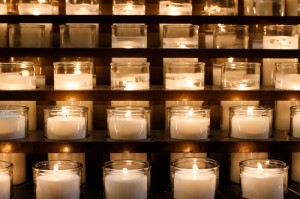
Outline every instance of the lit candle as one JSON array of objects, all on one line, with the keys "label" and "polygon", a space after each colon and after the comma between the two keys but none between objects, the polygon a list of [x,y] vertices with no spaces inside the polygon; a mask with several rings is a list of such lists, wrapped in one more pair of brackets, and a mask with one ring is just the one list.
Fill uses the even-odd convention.
[{"label": "lit candle", "polygon": [[[241,179],[242,197],[252,199],[256,198],[271,199],[283,199],[284,197],[284,184],[285,178],[284,174],[279,168],[275,168],[271,166],[270,168],[263,168],[261,164],[258,161],[257,168],[252,167],[248,168],[243,171],[241,171]],[[247,166],[246,164],[245,167]]]},{"label": "lit candle", "polygon": [[188,198],[191,199],[200,199],[198,198],[205,199],[214,199],[215,197],[216,185],[216,180],[217,178],[215,173],[208,171],[202,171],[198,168],[196,164],[194,164],[192,169],[183,169],[180,171],[175,171],[174,180],[174,198],[179,199],[184,199]]},{"label": "lit candle", "polygon": [[47,174],[42,174],[36,177],[36,198],[39,199],[51,199],[55,198],[66,199],[79,199],[80,197],[80,176],[76,174],[66,170],[59,170],[59,164],[55,164],[53,172],[47,172]]},{"label": "lit candle", "polygon": [[62,115],[59,115],[47,118],[46,130],[47,138],[51,139],[72,140],[77,139],[81,139],[85,138],[87,133],[86,130],[86,118],[70,114],[68,110],[64,107],[62,107]]},{"label": "lit candle", "polygon": [[166,81],[165,88],[168,89],[189,89],[193,90],[198,89],[204,89],[204,73],[166,73],[165,77]]},{"label": "lit candle", "polygon": [[44,0],[39,0],[38,3],[19,3],[18,6],[19,15],[52,15],[52,5],[47,3],[46,4]]},{"label": "lit candle", "polygon": [[66,4],[66,15],[98,15],[99,13],[99,4],[88,4],[84,3],[78,4],[74,4],[67,1]]},{"label": "lit candle", "polygon": [[24,138],[25,136],[26,130],[25,125],[26,127],[26,123],[25,116],[14,114],[9,114],[10,111],[6,111],[9,113],[7,115],[5,112],[1,111],[0,116],[0,127],[1,125],[0,132],[0,140],[17,139]]},{"label": "lit candle", "polygon": [[193,37],[189,38],[163,38],[162,45],[163,48],[198,48],[198,37]]},{"label": "lit candle", "polygon": [[192,15],[192,5],[189,1],[181,3],[174,3],[171,1],[166,1],[160,0],[159,3],[159,15],[174,15],[172,16],[179,15]]},{"label": "lit candle", "polygon": [[114,1],[113,8],[113,15],[145,15],[145,5],[140,4],[128,3],[115,3]]},{"label": "lit candle", "polygon": [[92,89],[93,87],[93,79],[92,74],[55,74],[54,77],[54,89],[70,90],[83,89]]},{"label": "lit candle", "polygon": [[0,76],[0,89],[5,90],[20,90],[35,89],[36,87],[36,77],[34,76],[29,76],[29,75],[24,73],[20,75],[19,73],[1,73]]},{"label": "lit candle", "polygon": [[127,140],[146,139],[147,137],[147,119],[144,117],[133,115],[129,109],[128,111],[126,111],[122,114],[112,115],[108,117],[108,126],[109,134],[110,138],[115,139]]},{"label": "lit candle", "polygon": [[170,136],[171,138],[180,139],[205,139],[207,138],[209,134],[210,118],[204,115],[198,113],[194,113],[193,109],[188,110],[187,115],[183,115],[181,114],[186,114],[181,112],[180,110],[181,113],[176,114],[176,110],[174,110],[174,115],[172,115],[173,109],[172,111],[172,107],[170,110],[171,114],[170,123]]},{"label": "lit candle", "polygon": [[[252,109],[255,107],[248,107],[247,111],[243,114],[244,113],[240,114],[237,112],[238,113],[231,117],[231,129],[230,131],[231,137],[242,139],[265,139],[269,138],[270,132],[270,128],[271,120],[270,116],[256,113],[255,114],[256,110]],[[262,110],[258,111],[262,113]]]}]

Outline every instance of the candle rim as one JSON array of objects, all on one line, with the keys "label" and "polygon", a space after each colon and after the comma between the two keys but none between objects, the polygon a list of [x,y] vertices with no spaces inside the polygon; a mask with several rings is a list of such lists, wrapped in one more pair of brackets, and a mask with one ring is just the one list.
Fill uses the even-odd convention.
[{"label": "candle rim", "polygon": [[118,160],[113,160],[105,162],[102,166],[103,170],[103,171],[107,171],[108,173],[113,172],[118,172],[122,173],[123,169],[126,168],[130,173],[133,172],[135,173],[136,172],[138,173],[143,172],[144,174],[145,170],[150,170],[151,168],[151,166],[149,162],[147,161],[131,159],[120,159]]},{"label": "candle rim", "polygon": [[40,171],[38,172],[43,172],[44,174],[48,174],[54,173],[54,166],[58,164],[59,164],[67,167],[58,167],[58,173],[63,172],[63,173],[68,172],[77,172],[82,169],[83,165],[82,163],[76,161],[66,160],[47,160],[49,161],[44,161],[36,163],[32,166],[33,171],[35,172]]},{"label": "candle rim", "polygon": [[260,170],[257,165],[259,163],[261,164],[262,168],[262,172],[266,171],[272,173],[282,173],[288,170],[289,169],[289,165],[285,162],[280,160],[272,159],[256,158],[254,159],[250,159],[244,160],[239,163],[240,169],[247,172],[256,172],[259,170]]},{"label": "candle rim", "polygon": [[[205,168],[202,168],[198,166],[198,171],[200,172],[201,170],[205,172],[212,170],[211,171],[217,170],[220,166],[219,162],[213,159],[208,158],[196,157],[184,157],[182,158],[176,159],[170,162],[170,165],[173,170],[180,171],[186,170],[193,171],[193,165],[198,163],[199,164],[201,165],[204,164]],[[185,163],[189,163],[188,168],[185,168],[188,166],[183,167],[181,166],[180,168],[180,164],[187,164]]]}]

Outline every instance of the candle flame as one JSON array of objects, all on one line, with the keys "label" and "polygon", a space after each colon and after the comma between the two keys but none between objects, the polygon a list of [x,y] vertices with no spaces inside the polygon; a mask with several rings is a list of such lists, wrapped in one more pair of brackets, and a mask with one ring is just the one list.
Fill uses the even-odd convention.
[{"label": "candle flame", "polygon": [[129,174],[128,173],[128,169],[127,168],[123,168],[122,170],[122,174],[125,175]]},{"label": "candle flame", "polygon": [[129,82],[126,82],[126,85],[125,90],[133,90],[134,89],[134,85],[131,81],[127,81]]},{"label": "candle flame", "polygon": [[253,111],[254,107],[253,106],[249,106],[247,110],[247,115],[253,115]]},{"label": "candle flame", "polygon": [[262,166],[260,163],[257,163],[257,168],[258,166],[259,171],[261,171],[263,167]]},{"label": "candle flame", "polygon": [[126,111],[125,116],[127,118],[129,118],[131,115],[131,111]]},{"label": "candle flame", "polygon": [[228,60],[228,62],[232,63],[234,59],[233,57],[229,57]]},{"label": "candle flame", "polygon": [[62,107],[62,115],[66,117],[68,116],[69,112],[66,107]]},{"label": "candle flame", "polygon": [[193,116],[194,112],[193,109],[190,109],[188,112],[188,116]]},{"label": "candle flame", "polygon": [[55,164],[54,167],[54,173],[58,173],[58,164]]},{"label": "candle flame", "polygon": [[198,168],[196,164],[193,164],[193,176],[194,178],[197,174],[199,169]]}]

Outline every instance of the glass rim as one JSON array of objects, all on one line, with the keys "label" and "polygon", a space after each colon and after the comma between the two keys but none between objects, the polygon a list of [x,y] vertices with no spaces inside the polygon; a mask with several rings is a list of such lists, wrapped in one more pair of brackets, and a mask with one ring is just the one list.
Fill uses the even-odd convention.
[{"label": "glass rim", "polygon": [[[209,163],[210,165],[210,167],[202,169],[198,169],[201,170],[208,170],[215,169],[220,167],[220,163],[219,162],[215,160],[210,158],[196,157],[185,157],[177,159],[176,159],[170,162],[170,166],[176,169],[185,169],[187,168],[178,167],[177,164],[185,162],[194,163],[200,162]],[[192,169],[192,168],[193,167],[189,168]]]},{"label": "glass rim", "polygon": [[71,23],[69,24],[65,24],[59,25],[59,27],[60,29],[65,28],[71,28],[69,27],[74,28],[95,28],[96,31],[97,25],[95,24],[79,23]]},{"label": "glass rim", "polygon": [[199,29],[200,26],[199,25],[189,24],[165,24],[167,25],[163,25],[163,29],[170,28],[170,27],[173,28],[184,28],[182,27],[187,28],[194,28]]},{"label": "glass rim", "polygon": [[223,66],[232,66],[230,65],[239,66],[261,66],[261,63],[257,62],[222,62],[224,63],[219,63]]},{"label": "glass rim", "polygon": [[219,24],[213,28],[215,29],[213,30],[221,28],[234,28],[241,29],[241,28],[245,29],[249,29],[249,25],[237,24]]},{"label": "glass rim", "polygon": [[300,66],[300,63],[296,62],[276,62],[275,65],[277,67],[289,67],[296,66]]},{"label": "glass rim", "polygon": [[29,111],[29,107],[20,105],[0,105],[0,112],[3,111],[7,111],[5,110],[10,111]]},{"label": "glass rim", "polygon": [[206,63],[204,62],[166,62],[163,64],[167,67],[198,67],[205,66]]},{"label": "glass rim", "polygon": [[234,110],[240,111],[244,111],[242,112],[246,111],[244,112],[248,111],[248,108],[251,107],[253,111],[273,111],[273,108],[271,106],[257,105],[236,105],[238,106],[233,106],[229,107],[230,112],[231,111],[236,111]]},{"label": "glass rim", "polygon": [[13,163],[6,161],[0,160],[0,173],[5,172],[8,170],[13,168]]},{"label": "glass rim", "polygon": [[120,164],[133,164],[131,163],[138,165],[136,166],[141,166],[141,168],[126,168],[130,171],[144,171],[146,169],[151,169],[151,166],[149,162],[141,160],[131,159],[121,159],[119,160],[114,160],[108,161],[103,163],[102,168],[108,171],[120,171],[125,167],[121,168],[109,168],[112,166]]},{"label": "glass rim", "polygon": [[135,24],[127,23],[115,23],[111,25],[111,28],[147,28],[148,26],[148,25],[141,23],[133,23]]},{"label": "glass rim", "polygon": [[112,62],[111,61],[110,66],[114,67],[112,66],[127,67],[146,67],[150,66],[150,62],[129,62],[123,61],[125,62]]},{"label": "glass rim", "polygon": [[266,25],[262,27],[265,29],[269,29],[270,28],[274,29],[277,28],[275,29],[280,28],[288,28],[293,29],[294,28],[298,29],[298,25],[283,24],[274,24],[270,25]]},{"label": "glass rim", "polygon": [[[239,165],[241,169],[245,169],[250,172],[254,170],[252,169],[258,169],[257,167],[257,163],[263,163],[262,168],[262,169],[266,169],[269,171],[274,171],[274,172],[278,171],[278,169],[288,170],[289,166],[288,163],[285,162],[280,160],[272,159],[257,158],[255,159],[250,159],[244,160],[239,163]],[[263,167],[267,165],[267,166],[270,165],[270,167]]]},{"label": "glass rim", "polygon": [[291,106],[290,109],[292,111],[298,111],[296,112],[300,111],[300,105],[294,105],[296,106]]},{"label": "glass rim", "polygon": [[44,111],[63,111],[61,110],[65,107],[68,111],[76,112],[74,111],[82,111],[84,112],[88,110],[88,108],[84,106],[76,105],[65,105],[57,106],[59,105],[55,105],[51,106],[47,106],[45,109],[44,107]]},{"label": "glass rim", "polygon": [[90,65],[93,66],[93,62],[89,61],[60,61],[58,62],[53,62],[54,67],[59,65],[67,67],[70,66],[81,66],[80,64],[86,65]]},{"label": "glass rim", "polygon": [[34,62],[26,61],[12,61],[10,62],[0,62],[0,67],[4,67],[13,66],[21,68],[32,67],[34,67],[32,68],[36,67],[35,63]]},{"label": "glass rim", "polygon": [[145,115],[149,114],[151,109],[147,107],[148,108],[144,107],[125,107],[117,106],[119,107],[115,107],[109,108],[107,109],[107,113],[108,113],[118,116],[122,116],[128,114],[129,111],[130,113],[130,115],[135,115],[133,116],[141,115]]},{"label": "glass rim", "polygon": [[193,109],[195,111],[201,111],[210,110],[212,109],[208,106],[201,106],[185,105],[175,105],[173,106],[167,107],[167,110],[172,111],[185,111]]},{"label": "glass rim", "polygon": [[40,28],[45,29],[46,27],[47,26],[42,24],[28,23],[21,23],[19,24],[10,24],[8,25],[9,29],[11,27],[15,27],[30,28]]},{"label": "glass rim", "polygon": [[74,172],[79,170],[82,169],[83,165],[82,163],[76,161],[68,160],[50,160],[46,161],[43,161],[36,163],[32,166],[32,169],[36,171],[40,171],[52,173],[53,171],[48,168],[48,166],[53,165],[60,163],[66,164],[73,167],[71,168],[64,168],[57,170],[60,171],[72,171]]}]

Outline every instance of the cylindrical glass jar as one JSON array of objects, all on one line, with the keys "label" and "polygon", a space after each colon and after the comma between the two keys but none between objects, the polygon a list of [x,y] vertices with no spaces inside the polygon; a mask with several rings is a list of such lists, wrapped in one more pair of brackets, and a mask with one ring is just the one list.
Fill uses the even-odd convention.
[{"label": "cylindrical glass jar", "polygon": [[168,108],[169,125],[170,137],[177,139],[207,139],[210,133],[210,108],[206,107],[196,106],[173,106]]},{"label": "cylindrical glass jar", "polygon": [[199,198],[214,199],[218,188],[219,174],[219,163],[213,159],[203,158],[185,157],[187,158],[182,158],[175,160],[170,163],[170,168],[171,182],[173,193],[173,198]]},{"label": "cylindrical glass jar", "polygon": [[294,106],[290,107],[290,115],[291,119],[290,120],[291,134],[293,137],[300,138],[300,106],[298,105],[299,106]]},{"label": "cylindrical glass jar", "polygon": [[229,135],[234,138],[245,139],[268,139],[272,135],[271,128],[272,130],[273,113],[273,109],[269,107],[265,106],[234,106],[229,108],[230,114],[230,130]]},{"label": "cylindrical glass jar", "polygon": [[80,199],[80,188],[81,174],[82,164],[78,162],[70,161],[43,161],[33,165],[33,180],[35,192],[36,199],[52,198],[71,199]]},{"label": "cylindrical glass jar", "polygon": [[92,89],[93,87],[93,62],[69,61],[71,62],[55,62],[53,63],[54,67],[54,89],[69,90],[77,90]]},{"label": "cylindrical glass jar", "polygon": [[216,26],[213,28],[213,47],[215,48],[222,49],[220,48],[227,49],[235,49],[239,48],[243,49],[247,49],[249,44],[249,26],[247,25],[241,25],[225,24],[221,24]]},{"label": "cylindrical glass jar", "polygon": [[[285,1],[287,0],[251,0],[253,2],[250,2],[250,0],[248,0],[244,0],[244,6],[247,6],[249,10],[248,14],[259,16],[285,16]],[[253,9],[250,11],[251,7]]]},{"label": "cylindrical glass jar", "polygon": [[100,14],[100,4],[99,0],[66,0],[65,6],[66,10],[66,15],[96,15]]},{"label": "cylindrical glass jar", "polygon": [[222,64],[221,79],[222,88],[227,89],[249,90],[258,89],[260,88],[260,63],[250,62],[226,62]]},{"label": "cylindrical glass jar", "polygon": [[123,23],[116,23],[118,24],[114,24],[111,26],[112,30],[112,48],[147,48],[147,30],[148,26],[144,24],[139,24],[131,23],[133,24]]},{"label": "cylindrical glass jar", "polygon": [[32,62],[1,62],[0,65],[0,90],[22,90],[35,89],[36,87],[35,66],[36,65]]},{"label": "cylindrical glass jar", "polygon": [[275,76],[275,88],[282,89],[296,90],[300,90],[300,65],[299,63],[291,62],[278,62],[280,63],[276,63]]},{"label": "cylindrical glass jar", "polygon": [[111,87],[115,89],[133,90],[148,89],[149,89],[150,83],[150,78],[149,69],[150,63],[148,62],[114,62],[110,64],[111,66]]},{"label": "cylindrical glass jar", "polygon": [[9,162],[3,161],[0,160],[0,177],[1,185],[0,194],[1,198],[5,199],[9,199],[12,198],[13,192],[12,188],[13,188],[12,184],[13,174],[13,164]]},{"label": "cylindrical glass jar", "polygon": [[145,15],[145,0],[113,0],[113,15]]},{"label": "cylindrical glass jar", "polygon": [[169,0],[171,1],[160,0],[159,3],[159,15],[170,15],[174,16],[183,15],[192,15],[192,0]]},{"label": "cylindrical glass jar", "polygon": [[109,109],[107,109],[107,113],[108,135],[111,139],[129,140],[133,140],[146,139],[149,135],[149,129],[150,109],[145,107],[136,107],[130,106],[132,107],[116,107]]},{"label": "cylindrical glass jar", "polygon": [[220,0],[204,0],[203,5],[204,3],[204,8],[202,12],[200,13],[203,15],[238,15],[238,0],[232,0],[228,1]]},{"label": "cylindrical glass jar", "polygon": [[17,3],[18,13],[20,15],[52,15],[53,11],[52,5],[50,0],[37,1],[27,0],[21,0]]},{"label": "cylindrical glass jar", "polygon": [[205,63],[201,62],[167,62],[164,64],[165,80],[165,88],[168,89],[180,89],[197,90],[204,89],[204,79],[205,67]]},{"label": "cylindrical glass jar", "polygon": [[241,189],[243,198],[270,198],[283,199],[286,192],[287,194],[288,183],[287,185],[288,179],[288,170],[289,166],[284,162],[279,160],[265,159],[251,159],[240,162]]},{"label": "cylindrical glass jar", "polygon": [[50,106],[44,109],[45,136],[49,139],[62,140],[70,140],[81,139],[86,138],[87,134],[87,123],[88,111],[87,107],[81,106]]},{"label": "cylindrical glass jar", "polygon": [[102,167],[103,171],[104,193],[106,199],[122,199],[126,198],[135,199],[145,199],[149,197],[150,191],[150,181],[151,167],[149,163],[143,161],[135,160],[115,160],[113,161],[105,162]]},{"label": "cylindrical glass jar", "polygon": [[1,125],[0,132],[0,140],[4,140],[19,139],[24,138],[27,136],[28,128],[28,112],[29,108],[24,106],[8,105],[6,106],[0,106],[0,127]]},{"label": "cylindrical glass jar", "polygon": [[173,25],[169,24],[167,25],[163,25],[161,48],[198,48],[198,37],[199,27],[198,25],[184,24],[175,24]]}]

